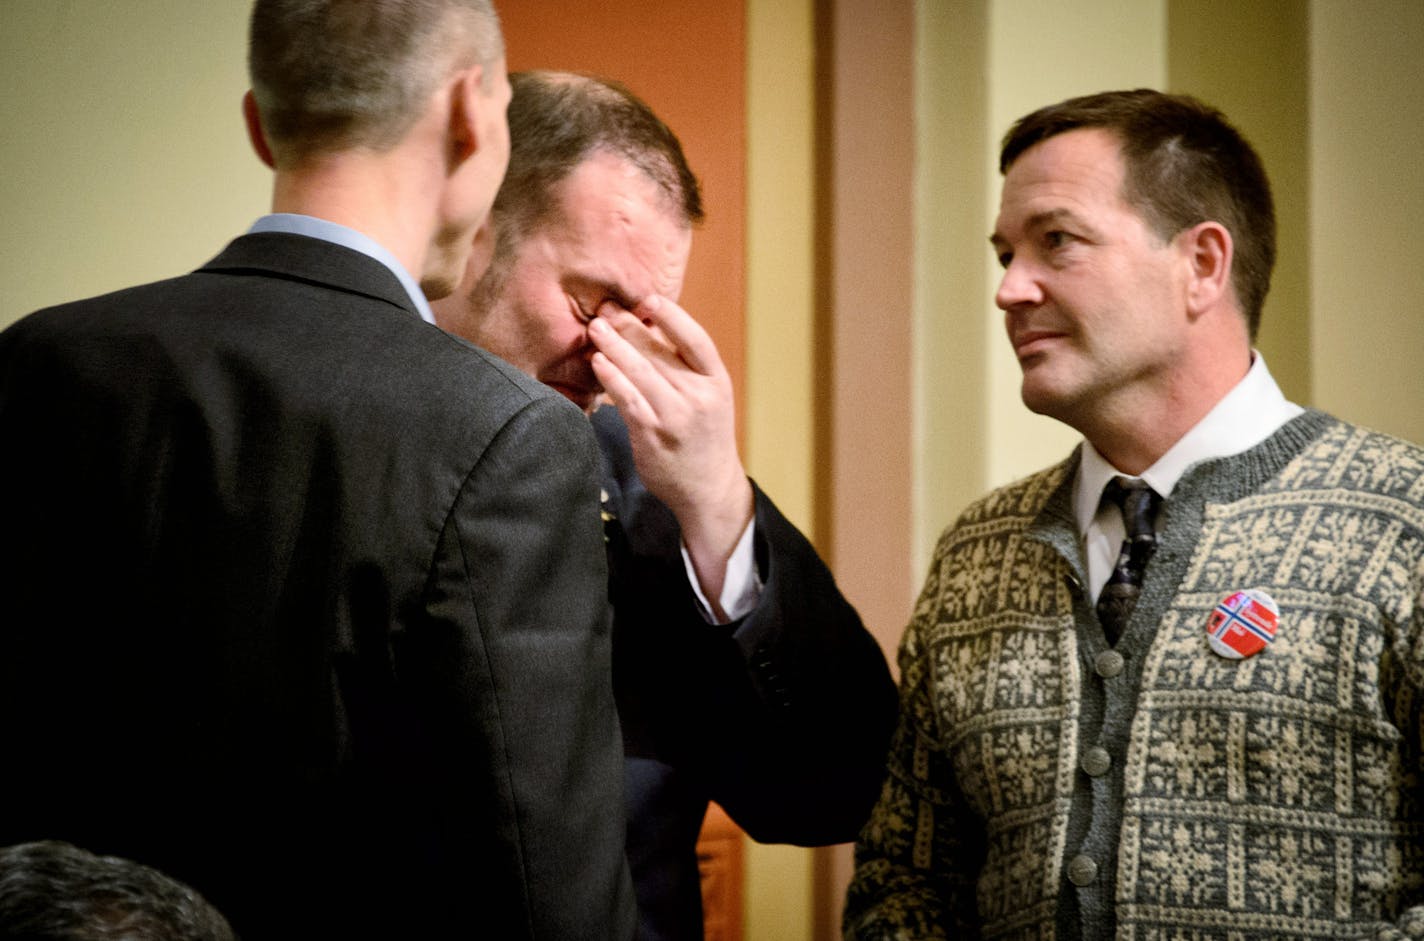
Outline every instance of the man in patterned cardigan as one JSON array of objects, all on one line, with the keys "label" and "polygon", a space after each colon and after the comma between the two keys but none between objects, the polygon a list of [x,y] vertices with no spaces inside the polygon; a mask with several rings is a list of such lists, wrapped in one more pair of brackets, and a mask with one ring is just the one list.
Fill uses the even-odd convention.
[{"label": "man in patterned cardigan", "polygon": [[[980,499],[943,535],[901,651],[902,714],[881,799],[862,835],[844,925],[852,938],[1424,938],[1424,788],[1421,784],[1421,724],[1424,720],[1424,449],[1286,402],[1252,345],[1274,258],[1274,213],[1259,158],[1219,113],[1191,99],[1138,90],[1073,99],[1026,116],[1009,131],[1000,155],[1005,184],[993,244],[1005,271],[996,297],[1022,370],[1024,403],[1077,429],[1086,439],[1067,461]],[[1106,484],[1116,476],[1143,481],[1164,498],[1144,537],[1156,546],[1124,623],[1096,613],[1095,600],[1113,572],[1126,525],[1116,505],[1099,506]]]}]

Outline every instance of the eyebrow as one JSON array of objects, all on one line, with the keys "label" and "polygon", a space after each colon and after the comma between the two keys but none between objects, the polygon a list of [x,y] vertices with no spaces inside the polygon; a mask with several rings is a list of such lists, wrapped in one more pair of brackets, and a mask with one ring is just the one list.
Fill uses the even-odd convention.
[{"label": "eyebrow", "polygon": [[[1032,214],[1026,221],[1024,228],[1029,231],[1034,231],[1059,222],[1067,221],[1091,231],[1091,227],[1078,215],[1068,208],[1053,208]],[[1008,244],[1007,240],[996,231],[989,236],[989,243],[997,249]]]}]

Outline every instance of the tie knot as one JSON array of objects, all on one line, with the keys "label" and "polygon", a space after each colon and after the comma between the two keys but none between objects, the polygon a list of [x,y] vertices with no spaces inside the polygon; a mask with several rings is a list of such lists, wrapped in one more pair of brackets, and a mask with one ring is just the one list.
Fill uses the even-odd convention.
[{"label": "tie knot", "polygon": [[1117,476],[1110,480],[1104,490],[1103,499],[1117,505],[1122,513],[1128,539],[1133,540],[1154,535],[1154,518],[1162,497],[1143,480]]}]

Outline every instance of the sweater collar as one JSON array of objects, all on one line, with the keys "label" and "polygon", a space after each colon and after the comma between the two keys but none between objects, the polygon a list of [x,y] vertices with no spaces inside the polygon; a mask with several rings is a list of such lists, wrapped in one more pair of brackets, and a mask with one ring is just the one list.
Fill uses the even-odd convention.
[{"label": "sweater collar", "polygon": [[[1200,462],[1244,453],[1269,438],[1304,409],[1286,399],[1271,375],[1262,356],[1257,352],[1248,373],[1216,405],[1140,477],[1158,493],[1167,499],[1189,469]],[[1083,441],[1081,459],[1073,490],[1073,511],[1078,533],[1086,532],[1099,508],[1104,487],[1110,479],[1121,474],[1087,441]]]}]

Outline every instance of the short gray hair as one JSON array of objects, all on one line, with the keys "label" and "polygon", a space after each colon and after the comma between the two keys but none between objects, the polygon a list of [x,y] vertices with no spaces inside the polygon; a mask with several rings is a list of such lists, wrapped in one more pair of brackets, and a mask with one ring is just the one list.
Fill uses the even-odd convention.
[{"label": "short gray hair", "polygon": [[278,159],[363,147],[379,151],[393,147],[410,130],[432,92],[454,69],[498,60],[504,53],[498,16],[489,0],[256,0],[250,21],[248,62],[251,84],[266,136]]}]

